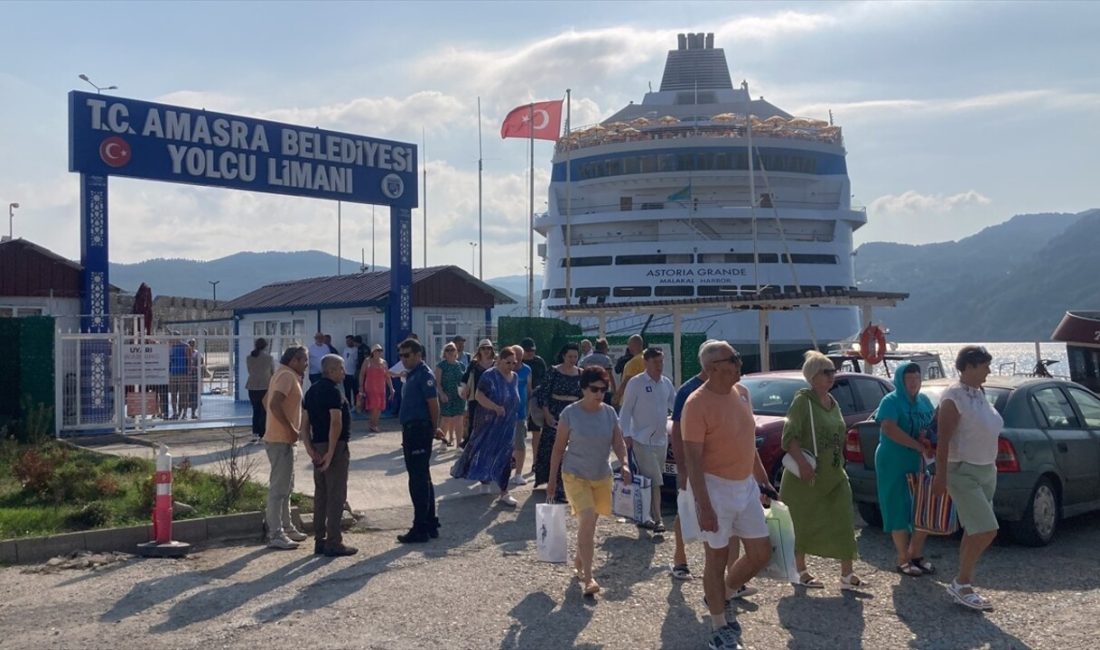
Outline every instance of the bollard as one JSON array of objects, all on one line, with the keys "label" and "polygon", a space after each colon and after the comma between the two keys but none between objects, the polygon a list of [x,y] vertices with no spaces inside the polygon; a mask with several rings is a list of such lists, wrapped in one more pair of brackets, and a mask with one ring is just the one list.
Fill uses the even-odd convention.
[{"label": "bollard", "polygon": [[173,517],[172,498],[172,458],[166,446],[162,443],[158,448],[156,456],[156,471],[154,477],[156,494],[154,507],[152,513],[153,541],[137,545],[139,554],[146,557],[180,557],[187,554],[190,549],[190,544],[172,541],[172,521]]}]

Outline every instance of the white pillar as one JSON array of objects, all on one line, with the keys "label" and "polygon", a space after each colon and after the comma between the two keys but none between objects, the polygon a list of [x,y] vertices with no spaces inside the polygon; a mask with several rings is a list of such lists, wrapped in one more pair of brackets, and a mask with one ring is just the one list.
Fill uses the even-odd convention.
[{"label": "white pillar", "polygon": [[681,338],[682,314],[678,311],[673,312],[673,339],[672,343],[673,351],[673,382],[675,386],[680,387],[682,380],[682,343]]},{"label": "white pillar", "polygon": [[766,372],[770,371],[770,347],[768,339],[768,327],[769,317],[768,310],[764,309],[758,310],[759,334],[759,344],[761,372]]}]

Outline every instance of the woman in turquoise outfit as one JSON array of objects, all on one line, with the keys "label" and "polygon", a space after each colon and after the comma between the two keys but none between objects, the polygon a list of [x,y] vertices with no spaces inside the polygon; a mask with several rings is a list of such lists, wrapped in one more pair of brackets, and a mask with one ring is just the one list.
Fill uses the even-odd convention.
[{"label": "woman in turquoise outfit", "polygon": [[439,393],[440,407],[440,426],[443,430],[445,437],[442,443],[446,446],[451,446],[457,443],[462,430],[462,419],[465,412],[466,403],[459,395],[458,391],[464,370],[463,366],[459,363],[457,347],[453,342],[448,342],[443,349],[443,359],[438,363],[435,371],[436,383],[441,389]]},{"label": "woman in turquoise outfit", "polygon": [[883,521],[883,530],[891,535],[897,552],[896,570],[904,575],[915,576],[934,572],[934,566],[923,557],[923,548],[927,534],[913,529],[912,499],[907,482],[907,475],[922,472],[923,455],[930,455],[932,442],[930,430],[935,410],[929,398],[920,393],[922,375],[920,366],[913,362],[905,362],[896,367],[894,378],[895,390],[882,398],[874,417],[881,427],[879,444],[875,454],[878,498]]}]

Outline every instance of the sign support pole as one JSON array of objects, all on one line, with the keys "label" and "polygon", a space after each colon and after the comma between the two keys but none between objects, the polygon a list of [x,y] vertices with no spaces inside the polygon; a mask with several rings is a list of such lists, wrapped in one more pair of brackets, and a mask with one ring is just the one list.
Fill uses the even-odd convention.
[{"label": "sign support pole", "polygon": [[391,238],[390,291],[387,303],[386,324],[386,351],[390,354],[396,354],[397,346],[406,338],[412,329],[412,312],[411,289],[412,282],[411,241],[411,210],[406,208],[391,207]]},{"label": "sign support pole", "polygon": [[108,206],[108,177],[81,173],[80,178],[81,208],[81,258],[82,272],[81,311],[82,317],[81,330],[86,333],[101,333],[109,330],[109,313]]}]

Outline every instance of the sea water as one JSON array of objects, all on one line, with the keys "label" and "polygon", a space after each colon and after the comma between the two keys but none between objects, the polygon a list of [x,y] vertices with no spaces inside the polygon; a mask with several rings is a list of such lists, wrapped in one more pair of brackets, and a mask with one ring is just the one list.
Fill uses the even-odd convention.
[{"label": "sea water", "polygon": [[[926,351],[939,353],[945,368],[949,376],[954,376],[954,359],[960,348],[966,345],[983,345],[993,358],[991,365],[993,374],[1008,375],[1029,373],[1033,371],[1036,363],[1035,342],[997,342],[993,343],[971,342],[954,342],[952,343],[898,343],[898,349],[908,351]],[[1040,354],[1043,359],[1056,361],[1048,365],[1048,370],[1052,376],[1069,378],[1066,346],[1063,342],[1040,342]]]}]

